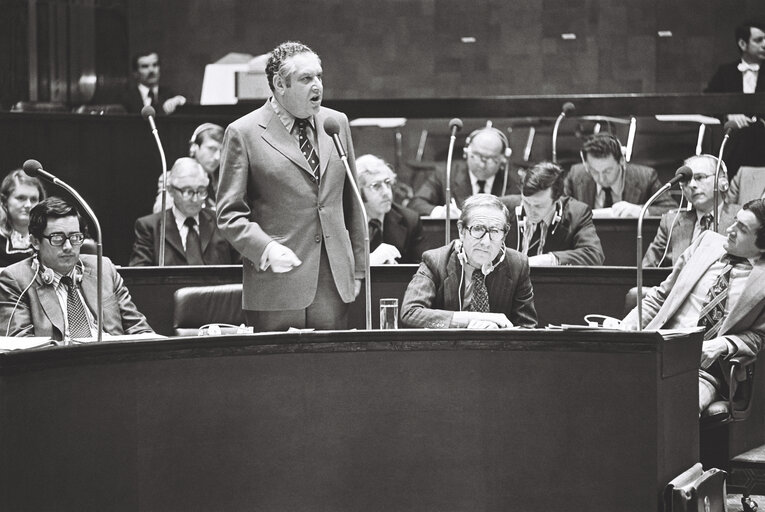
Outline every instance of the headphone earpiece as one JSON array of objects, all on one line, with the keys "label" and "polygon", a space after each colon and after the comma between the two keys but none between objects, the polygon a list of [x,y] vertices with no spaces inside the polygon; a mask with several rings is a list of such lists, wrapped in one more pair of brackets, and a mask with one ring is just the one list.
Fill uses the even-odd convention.
[{"label": "headphone earpiece", "polygon": [[515,212],[517,224],[520,231],[522,233],[526,230],[526,220],[523,209],[522,205],[515,206]]},{"label": "headphone earpiece", "polygon": [[195,157],[197,150],[199,149],[199,145],[197,143],[193,143],[190,145],[189,152],[189,157]]},{"label": "headphone earpiece", "polygon": [[52,269],[43,267],[40,263],[38,258],[34,258],[32,262],[32,269],[37,276],[38,274],[45,285],[50,285],[54,283],[55,279],[54,271]]},{"label": "headphone earpiece", "polygon": [[[487,126],[478,129],[473,131],[466,137],[463,152],[463,158],[467,160],[467,149],[475,137],[480,133],[488,131],[495,134],[501,142],[502,146],[500,153],[505,160],[508,160],[512,151],[509,145],[508,137],[500,130],[487,123]],[[502,162],[500,170],[504,169],[505,162]],[[508,150],[510,150],[510,154],[508,154]]]},{"label": "headphone earpiece", "polygon": [[562,212],[563,206],[560,200],[557,200],[555,206],[555,212],[552,220],[550,226],[550,233],[553,234],[562,220]]}]

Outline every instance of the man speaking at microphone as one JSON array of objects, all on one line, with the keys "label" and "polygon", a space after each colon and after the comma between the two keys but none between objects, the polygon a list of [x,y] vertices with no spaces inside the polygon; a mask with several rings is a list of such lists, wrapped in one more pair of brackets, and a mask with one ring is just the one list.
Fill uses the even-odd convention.
[{"label": "man speaking at microphone", "polygon": [[322,130],[325,120],[332,117],[339,125],[339,139],[345,146],[351,171],[355,175],[354,153],[348,120],[344,114],[321,106],[323,91],[321,60],[313,50],[299,42],[284,42],[272,51],[266,66],[266,75],[273,94],[263,106],[229,125],[224,136],[217,206],[218,225],[223,235],[243,255],[243,307],[247,321],[258,331],[283,330],[291,328],[343,329],[347,327],[348,304],[358,295],[365,271],[362,205],[356,201],[344,167],[331,138]]}]

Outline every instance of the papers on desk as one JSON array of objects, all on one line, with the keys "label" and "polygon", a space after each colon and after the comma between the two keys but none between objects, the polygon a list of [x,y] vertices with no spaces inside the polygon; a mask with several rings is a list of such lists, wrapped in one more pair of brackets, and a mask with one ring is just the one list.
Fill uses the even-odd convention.
[{"label": "papers on desk", "polygon": [[55,346],[57,344],[49,338],[45,337],[0,337],[0,353],[21,350],[33,349],[51,346]]},{"label": "papers on desk", "polygon": [[612,208],[596,208],[592,209],[592,215],[594,219],[603,218],[614,218],[615,216],[613,215]]}]

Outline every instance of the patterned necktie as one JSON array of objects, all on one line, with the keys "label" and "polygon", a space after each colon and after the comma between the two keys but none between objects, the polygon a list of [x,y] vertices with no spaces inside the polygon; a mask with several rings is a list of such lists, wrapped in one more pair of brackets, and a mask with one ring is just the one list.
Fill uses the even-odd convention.
[{"label": "patterned necktie", "polygon": [[610,187],[605,187],[602,189],[604,193],[604,208],[609,208],[613,206],[613,200],[612,191]]},{"label": "patterned necktie", "polygon": [[713,226],[713,217],[711,213],[710,213],[703,215],[700,221],[700,228],[702,232],[711,229]]},{"label": "patterned necktie", "polygon": [[486,180],[477,180],[476,182],[478,186],[478,193],[485,193],[485,190]]},{"label": "patterned necktie", "polygon": [[188,265],[204,265],[199,235],[194,228],[196,222],[193,217],[189,217],[183,222],[188,228],[188,232],[186,238],[186,257]]},{"label": "patterned necktie", "polygon": [[472,298],[469,307],[469,311],[482,312],[490,312],[488,293],[485,282],[485,277],[480,269],[475,269],[472,274]]},{"label": "patterned necktie", "polygon": [[73,338],[86,338],[92,336],[86,313],[83,305],[78,293],[77,288],[73,283],[71,277],[67,276],[62,276],[61,281],[65,286],[67,290],[67,316],[70,336]]},{"label": "patterned necktie", "polygon": [[313,173],[315,181],[318,185],[320,177],[320,170],[319,159],[309,138],[307,133],[308,119],[297,119],[299,142],[301,151],[308,162]]},{"label": "patterned necktie", "polygon": [[374,251],[382,242],[382,226],[380,220],[374,218],[369,220],[369,231],[370,247],[370,251]]},{"label": "patterned necktie", "polygon": [[704,340],[712,339],[718,334],[725,318],[725,310],[728,296],[730,276],[733,267],[737,264],[746,262],[747,259],[727,254],[720,259],[725,264],[717,279],[707,293],[705,302],[700,312],[699,317],[698,325],[707,328],[704,336]]}]

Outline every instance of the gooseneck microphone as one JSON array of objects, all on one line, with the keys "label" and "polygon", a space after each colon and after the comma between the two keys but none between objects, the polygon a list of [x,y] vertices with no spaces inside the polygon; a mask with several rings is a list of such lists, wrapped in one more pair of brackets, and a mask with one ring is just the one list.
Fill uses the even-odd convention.
[{"label": "gooseneck microphone", "polygon": [[161,214],[160,221],[160,236],[158,262],[160,266],[164,266],[165,258],[166,221],[167,185],[167,164],[165,155],[155,122],[154,118],[156,114],[155,109],[149,105],[142,107],[141,113],[142,117],[148,121],[160,155],[162,166]]},{"label": "gooseneck microphone", "polygon": [[92,222],[96,232],[97,258],[97,267],[96,271],[97,285],[97,306],[96,310],[97,328],[97,341],[102,342],[103,320],[102,274],[103,257],[102,234],[100,224],[95,214],[88,204],[74,188],[43,169],[41,163],[36,160],[31,159],[24,162],[23,169],[28,176],[42,178],[65,190],[76,200],[78,204],[85,212]]},{"label": "gooseneck microphone", "polygon": [[339,136],[340,130],[340,126],[337,120],[329,116],[324,122],[324,130],[332,139],[339,156],[344,165],[347,178],[352,188],[362,214],[363,220],[364,246],[365,270],[365,310],[366,330],[372,330],[371,297],[371,280],[368,218],[362,197],[356,182],[355,177],[349,165],[347,154],[343,146]]},{"label": "gooseneck microphone", "polygon": [[449,122],[450,134],[450,140],[447,157],[446,172],[445,195],[445,245],[449,244],[451,240],[450,228],[451,226],[451,217],[450,213],[451,207],[451,170],[454,146],[456,138],[456,133],[462,129],[464,123],[458,118],[454,118]]},{"label": "gooseneck microphone", "polygon": [[716,233],[718,231],[719,221],[719,182],[721,166],[724,149],[733,132],[739,128],[734,121],[727,121],[724,126],[724,136],[719,150],[715,170],[713,208],[713,228]]},{"label": "gooseneck microphone", "polygon": [[637,280],[636,278],[637,292],[638,324],[638,330],[642,332],[642,288],[643,276],[642,253],[642,231],[643,219],[650,205],[662,194],[680,182],[687,182],[692,178],[693,172],[689,167],[684,165],[677,169],[674,177],[660,188],[656,193],[651,196],[641,209],[638,219],[637,242]]},{"label": "gooseneck microphone", "polygon": [[557,164],[557,140],[559,127],[562,121],[565,117],[569,115],[575,110],[575,105],[571,102],[567,102],[563,104],[561,112],[558,116],[555,122],[552,135],[552,161]]}]

